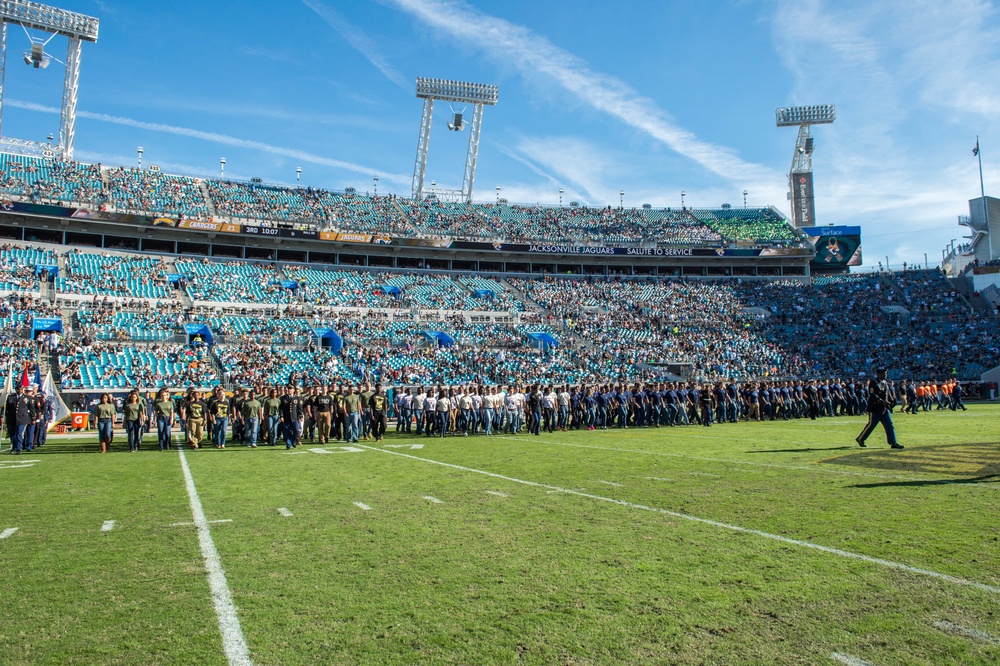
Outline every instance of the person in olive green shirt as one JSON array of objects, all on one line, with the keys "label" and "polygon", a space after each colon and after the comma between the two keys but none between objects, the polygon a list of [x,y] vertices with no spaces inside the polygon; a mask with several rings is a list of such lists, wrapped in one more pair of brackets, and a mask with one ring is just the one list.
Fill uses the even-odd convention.
[{"label": "person in olive green shirt", "polygon": [[263,407],[251,391],[243,402],[241,406],[244,429],[244,434],[246,445],[250,448],[257,448],[257,440]]},{"label": "person in olive green shirt", "polygon": [[165,389],[161,389],[157,395],[156,400],[153,405],[153,409],[158,432],[159,451],[170,450],[171,428],[174,420],[175,408],[175,403],[170,397],[169,392]]},{"label": "person in olive green shirt", "polygon": [[128,401],[123,407],[123,421],[127,437],[130,452],[136,452],[139,448],[142,435],[141,427],[144,414],[138,393],[133,392],[128,397]]},{"label": "person in olive green shirt", "polygon": [[96,414],[101,453],[106,453],[110,447],[113,437],[113,429],[114,421],[117,411],[113,399],[109,393],[106,393],[101,396],[101,402],[97,405]]},{"label": "person in olive green shirt", "polygon": [[269,446],[275,446],[277,442],[280,418],[280,413],[281,401],[277,394],[277,389],[271,388],[268,392],[268,396],[263,405],[263,414],[266,418],[267,434],[267,438]]},{"label": "person in olive green shirt", "polygon": [[386,412],[388,403],[388,399],[382,392],[382,385],[377,383],[374,393],[370,396],[368,401],[371,412],[371,421],[372,435],[376,441],[382,441],[387,425],[387,417]]},{"label": "person in olive green shirt", "polygon": [[343,402],[343,408],[346,415],[346,428],[345,441],[350,442],[358,442],[360,434],[361,391],[359,386],[354,392],[349,392],[344,395]]}]

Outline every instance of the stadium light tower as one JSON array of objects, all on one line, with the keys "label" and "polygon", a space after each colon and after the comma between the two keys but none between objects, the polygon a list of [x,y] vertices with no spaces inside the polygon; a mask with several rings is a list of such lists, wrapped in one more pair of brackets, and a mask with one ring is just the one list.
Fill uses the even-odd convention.
[{"label": "stadium light tower", "polygon": [[[44,41],[32,38],[28,30],[42,31],[51,35],[64,35],[68,39],[58,144],[55,151],[65,160],[71,160],[73,156],[82,41],[96,42],[98,37],[99,19],[26,0],[0,0],[0,91],[0,121],[2,113],[7,46],[8,24],[22,27],[31,40],[31,51],[25,54],[25,62],[37,68],[45,68],[53,58],[44,52],[44,47],[52,37]],[[45,145],[26,140],[4,137],[3,142],[6,146],[23,153],[51,156],[53,151]]]},{"label": "stadium light tower", "polygon": [[811,157],[815,145],[809,131],[812,124],[832,124],[837,116],[834,104],[776,108],[776,127],[798,126],[799,130],[789,176],[789,198],[794,226],[798,228],[815,226],[815,213],[814,190]]},{"label": "stadium light tower", "polygon": [[[416,96],[424,100],[412,186],[412,196],[417,199],[422,199],[424,195],[424,183],[434,104],[436,100],[459,103],[472,104],[474,109],[472,120],[469,124],[470,134],[462,187],[461,191],[443,192],[446,198],[453,198],[468,202],[472,201],[475,174],[482,120],[483,109],[485,105],[496,105],[498,98],[498,89],[497,85],[481,84],[420,77],[416,81]],[[466,124],[457,118],[450,128],[459,132]]]}]

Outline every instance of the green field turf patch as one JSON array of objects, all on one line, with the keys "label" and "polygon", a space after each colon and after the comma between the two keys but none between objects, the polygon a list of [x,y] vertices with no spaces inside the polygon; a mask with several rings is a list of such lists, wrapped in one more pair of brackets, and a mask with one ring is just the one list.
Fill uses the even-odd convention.
[{"label": "green field turf patch", "polygon": [[[186,453],[207,518],[211,529],[255,664],[728,663],[779,664],[828,663],[831,652],[847,653],[875,664],[991,664],[1000,660],[1000,647],[940,629],[941,621],[1000,637],[999,593],[686,518],[700,518],[924,569],[1000,588],[1000,495],[995,406],[974,405],[969,412],[897,416],[904,451],[889,451],[873,438],[865,451],[852,444],[863,419],[849,418],[661,429],[558,433],[536,437],[416,438],[389,434],[385,442],[350,453],[335,445],[287,456],[283,448],[207,450]],[[79,454],[93,443],[56,439],[30,458],[41,461],[31,468],[0,469],[7,516],[0,525],[20,530],[0,544],[7,575],[0,577],[0,653],[3,663],[225,663],[195,528],[171,525],[192,520],[177,453],[145,450],[137,454]],[[100,532],[104,520],[116,520],[113,531]]]}]

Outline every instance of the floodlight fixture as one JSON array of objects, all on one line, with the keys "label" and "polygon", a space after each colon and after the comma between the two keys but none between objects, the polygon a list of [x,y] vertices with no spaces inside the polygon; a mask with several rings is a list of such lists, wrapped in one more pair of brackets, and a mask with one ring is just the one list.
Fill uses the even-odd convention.
[{"label": "floodlight fixture", "polygon": [[829,124],[834,122],[836,118],[836,110],[833,104],[806,106],[776,108],[776,126],[780,127],[813,124]]},{"label": "floodlight fixture", "polygon": [[74,12],[24,0],[0,0],[0,18],[3,22],[20,25],[27,29],[32,29],[95,43],[98,39],[99,19]]},{"label": "floodlight fixture", "polygon": [[416,94],[418,98],[461,103],[491,105],[495,105],[498,100],[498,86],[490,84],[482,84],[424,77],[418,77],[416,81]]},{"label": "floodlight fixture", "polygon": [[462,189],[448,192],[447,196],[468,202],[472,201],[482,121],[483,107],[496,105],[498,98],[498,86],[445,79],[418,77],[416,81],[416,97],[424,100],[412,185],[412,196],[418,200],[423,198],[426,168],[434,102],[441,101],[474,105],[471,120],[466,120],[463,113],[452,110],[452,119],[447,125],[448,129],[457,132],[469,125],[470,131]]},{"label": "floodlight fixture", "polygon": [[[99,19],[82,14],[26,0],[0,0],[0,120],[2,120],[2,109],[7,49],[7,37],[8,25],[19,25],[28,35],[31,42],[31,49],[23,55],[25,63],[38,69],[46,69],[54,58],[43,50],[55,35],[65,36],[68,42],[65,69],[59,136],[57,151],[63,160],[72,160],[75,135],[76,109],[78,99],[81,49],[82,41],[97,42],[99,29]],[[26,154],[52,151],[49,147],[36,142],[4,137],[4,145],[15,147]],[[43,41],[32,37],[28,30],[41,31],[51,36]]]}]

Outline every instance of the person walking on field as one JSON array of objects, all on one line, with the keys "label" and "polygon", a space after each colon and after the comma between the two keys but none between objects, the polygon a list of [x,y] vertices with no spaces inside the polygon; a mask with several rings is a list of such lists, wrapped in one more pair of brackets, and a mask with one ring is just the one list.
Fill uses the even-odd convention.
[{"label": "person walking on field", "polygon": [[97,405],[96,414],[101,454],[106,453],[109,449],[111,445],[113,437],[113,425],[117,410],[110,394],[106,393],[101,396],[101,402]]},{"label": "person walking on field", "polygon": [[896,402],[895,394],[891,385],[886,379],[886,368],[877,368],[876,377],[869,382],[868,422],[856,440],[860,447],[866,448],[865,441],[877,425],[881,424],[885,430],[887,441],[891,449],[903,449],[904,447],[897,442],[891,415],[892,409]]}]

